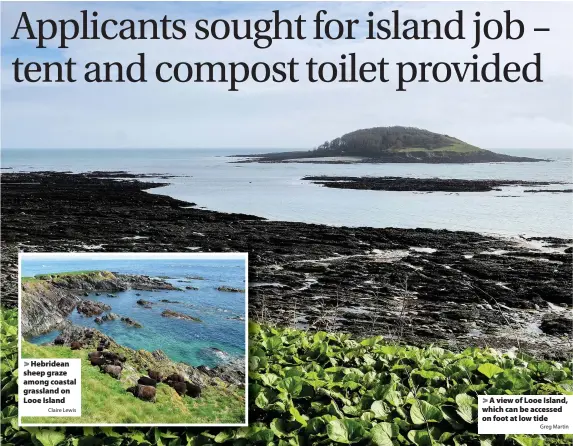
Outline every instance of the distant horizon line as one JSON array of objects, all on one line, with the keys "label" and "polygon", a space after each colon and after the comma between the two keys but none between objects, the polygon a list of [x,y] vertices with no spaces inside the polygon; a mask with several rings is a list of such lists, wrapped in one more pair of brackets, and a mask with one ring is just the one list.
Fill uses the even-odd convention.
[{"label": "distant horizon line", "polygon": [[[36,147],[5,147],[0,149],[1,150],[51,150],[238,150],[270,150],[299,151],[310,151],[316,148],[299,148],[277,147],[260,148],[252,147],[84,147],[80,148],[66,147],[46,147],[42,148]],[[488,150],[573,150],[573,147],[542,147],[534,148],[506,147],[482,148]]]}]

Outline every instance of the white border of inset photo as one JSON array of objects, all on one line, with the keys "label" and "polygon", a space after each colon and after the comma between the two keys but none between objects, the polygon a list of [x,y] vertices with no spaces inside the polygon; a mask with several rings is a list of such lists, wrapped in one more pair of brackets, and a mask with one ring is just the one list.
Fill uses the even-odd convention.
[{"label": "white border of inset photo", "polygon": [[[183,424],[137,423],[121,424],[81,423],[76,424],[70,423],[22,423],[19,409],[18,414],[18,425],[23,426],[50,427],[48,426],[75,427],[91,426],[96,427],[104,426],[111,427],[155,427],[166,426],[189,427],[248,427],[248,321],[248,253],[168,253],[164,252],[158,253],[149,252],[139,253],[110,253],[106,252],[96,253],[87,252],[83,253],[60,252],[56,253],[35,253],[19,252],[18,257],[18,357],[19,365],[22,360],[21,355],[21,311],[22,307],[21,302],[22,295],[21,288],[21,264],[22,258],[41,259],[60,258],[65,257],[88,260],[139,259],[183,259],[194,260],[209,259],[224,260],[229,259],[244,260],[245,264],[245,419],[245,423],[213,424]],[[21,400],[20,391],[20,384],[21,374],[18,378],[19,397],[18,402],[18,408]]]}]

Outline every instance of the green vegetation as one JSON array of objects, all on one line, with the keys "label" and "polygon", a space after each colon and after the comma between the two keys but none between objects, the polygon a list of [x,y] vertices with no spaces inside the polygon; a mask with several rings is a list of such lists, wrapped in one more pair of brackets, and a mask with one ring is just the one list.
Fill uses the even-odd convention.
[{"label": "green vegetation", "polygon": [[55,273],[43,274],[38,274],[32,277],[27,276],[23,276],[21,279],[22,283],[30,283],[37,282],[45,280],[49,280],[57,282],[59,280],[64,280],[69,277],[86,278],[114,278],[115,276],[111,273],[107,271],[89,270],[78,270],[80,271],[75,271]]},{"label": "green vegetation", "polygon": [[444,147],[429,148],[411,147],[391,149],[396,152],[430,152],[434,153],[439,152],[472,153],[482,150],[478,148],[460,141]]},{"label": "green vegetation", "polygon": [[389,344],[379,337],[358,341],[344,334],[310,333],[292,329],[282,329],[250,324],[250,348],[249,427],[223,429],[129,428],[54,428],[50,429],[17,428],[15,394],[15,324],[15,316],[7,315],[11,322],[2,324],[2,365],[3,407],[2,434],[5,444],[57,446],[70,445],[140,445],[157,444],[167,446],[228,444],[237,445],[325,445],[346,444],[391,446],[408,445],[509,445],[536,446],[546,444],[571,444],[572,435],[531,436],[519,435],[477,436],[477,394],[573,394],[572,365],[539,360],[519,354],[513,356],[503,355],[493,350],[472,348],[457,354],[431,345],[425,348]]},{"label": "green vegetation", "polygon": [[331,141],[322,144],[312,152],[316,156],[358,156],[376,158],[392,152],[444,152],[465,153],[478,152],[483,150],[449,136],[435,133],[418,128],[394,126],[395,127],[380,127],[358,130],[344,135]]},{"label": "green vegetation", "polygon": [[[22,341],[22,357],[37,358],[82,358],[82,417],[24,417],[22,421],[26,423],[79,424],[115,424],[140,423],[145,424],[156,423],[160,424],[223,423],[241,423],[244,419],[244,395],[238,395],[222,386],[205,388],[201,398],[180,397],[172,388],[165,384],[158,384],[155,403],[144,402],[125,391],[131,384],[123,379],[119,381],[108,375],[100,372],[98,367],[91,366],[87,359],[87,350],[71,350],[67,347],[51,346],[41,346]],[[132,378],[137,379],[142,373],[132,374]]]}]

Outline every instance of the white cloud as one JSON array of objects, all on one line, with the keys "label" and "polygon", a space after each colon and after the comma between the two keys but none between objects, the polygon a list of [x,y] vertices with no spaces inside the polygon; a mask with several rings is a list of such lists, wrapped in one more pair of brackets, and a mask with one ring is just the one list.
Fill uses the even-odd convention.
[{"label": "white cloud", "polygon": [[[219,5],[199,3],[95,3],[82,6],[63,3],[3,4],[2,131],[3,147],[240,147],[244,148],[287,147],[308,148],[352,130],[374,126],[397,125],[417,126],[452,135],[486,148],[541,147],[556,148],[573,146],[573,90],[572,33],[569,22],[573,6],[563,3],[399,3],[273,3],[234,3]],[[167,12],[171,18],[186,18],[188,31],[196,18],[267,18],[272,9],[279,9],[282,15],[292,18],[303,14],[309,35],[314,26],[311,22],[317,9],[328,9],[328,17],[365,19],[371,9],[378,18],[387,17],[392,9],[399,9],[402,17],[450,19],[456,9],[464,9],[466,34],[470,36],[473,11],[480,10],[482,21],[501,16],[506,8],[526,23],[526,35],[522,40],[484,42],[477,53],[480,60],[489,60],[494,51],[521,63],[531,61],[535,52],[542,52],[543,84],[411,83],[407,92],[396,92],[396,83],[312,84],[304,80],[296,84],[242,83],[239,92],[228,92],[229,84],[170,83],[166,84],[150,81],[145,84],[16,84],[11,79],[10,60],[19,55],[28,58],[47,53],[33,49],[31,42],[9,40],[21,11],[25,9],[32,18],[67,18],[76,16],[82,8],[97,8],[100,18],[152,17],[160,20]],[[361,61],[388,60],[393,78],[397,61],[472,61],[471,41],[344,40],[333,42],[311,40],[297,41],[275,41],[269,50],[256,49],[251,41],[198,41],[190,37],[182,41],[75,41],[59,57],[63,59],[72,58],[81,66],[90,60],[131,62],[138,52],[145,52],[149,80],[153,75],[153,68],[159,61],[242,61],[246,62],[320,59],[338,62],[341,54],[355,52]],[[531,27],[551,27],[550,33],[533,33]],[[299,75],[305,79],[305,67],[300,67]]]}]

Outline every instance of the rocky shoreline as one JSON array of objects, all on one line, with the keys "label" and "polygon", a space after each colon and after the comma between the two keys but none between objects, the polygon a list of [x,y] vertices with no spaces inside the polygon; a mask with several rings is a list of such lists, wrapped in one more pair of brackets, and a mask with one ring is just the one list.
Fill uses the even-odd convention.
[{"label": "rocky shoreline", "polygon": [[[310,181],[315,184],[331,188],[346,189],[392,191],[431,192],[480,192],[499,191],[502,187],[513,186],[546,186],[561,183],[511,180],[496,180],[492,179],[476,180],[454,179],[428,178],[388,177],[359,177],[337,176],[306,176],[301,180]],[[544,192],[544,190],[527,190],[523,192]],[[557,190],[548,190],[548,192],[554,192]]]},{"label": "rocky shoreline", "polygon": [[[107,351],[122,358],[122,375],[127,384],[138,386],[138,370],[153,370],[165,377],[174,374],[182,375],[185,381],[189,381],[201,388],[218,384],[216,380],[221,380],[238,387],[245,387],[245,364],[244,359],[238,358],[223,363],[215,367],[211,368],[204,366],[195,367],[185,363],[172,361],[160,350],[149,352],[145,350],[135,350],[119,344],[115,340],[96,329],[78,326],[67,321],[62,328],[61,334],[53,341],[44,345],[68,346],[74,350],[83,349],[87,351],[92,350],[99,352]],[[102,356],[93,351],[89,357],[93,365],[105,365],[103,364],[94,364],[93,357]],[[118,366],[120,364],[109,364]]]},{"label": "rocky shoreline", "polygon": [[241,158],[234,163],[298,163],[321,164],[364,164],[409,163],[440,164],[467,164],[501,162],[543,162],[549,160],[526,157],[506,155],[484,150],[474,152],[434,151],[426,151],[422,149],[418,151],[413,150],[405,152],[389,151],[380,156],[375,157],[359,156],[346,156],[339,154],[321,154],[311,151],[297,151],[276,153],[258,154],[233,155],[229,158]]},{"label": "rocky shoreline", "polygon": [[573,351],[571,336],[572,241],[552,238],[523,238],[505,239],[469,232],[425,229],[353,228],[265,220],[255,216],[223,213],[198,209],[183,201],[144,192],[161,184],[126,178],[124,173],[75,174],[51,172],[7,173],[2,175],[3,238],[2,243],[2,292],[4,305],[17,305],[16,251],[49,251],[249,252],[249,285],[250,317],[275,323],[313,329],[340,330],[366,336],[377,334],[415,344],[437,343],[456,350],[471,346],[491,346],[506,350],[517,347],[539,356],[555,358],[569,357]]},{"label": "rocky shoreline", "polygon": [[[88,317],[99,316],[106,311],[112,310],[110,306],[103,303],[82,299],[81,295],[87,295],[89,291],[108,292],[107,297],[116,297],[110,292],[121,292],[129,289],[140,290],[175,290],[176,288],[168,282],[143,275],[117,274],[107,271],[94,271],[78,274],[43,274],[35,277],[22,280],[22,291],[21,328],[23,337],[36,336],[58,328],[67,318],[74,309]],[[110,313],[103,318],[96,317],[95,321],[101,324],[110,317]],[[120,318],[129,325],[138,326],[129,318]]]}]

